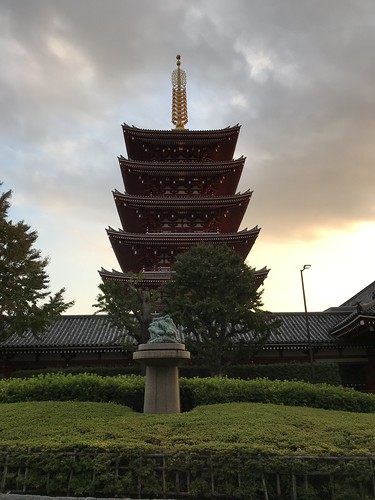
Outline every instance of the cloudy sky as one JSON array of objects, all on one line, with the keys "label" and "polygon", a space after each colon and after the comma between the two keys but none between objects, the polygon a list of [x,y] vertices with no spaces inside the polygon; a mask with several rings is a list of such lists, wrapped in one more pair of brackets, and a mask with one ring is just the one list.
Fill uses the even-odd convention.
[{"label": "cloudy sky", "polygon": [[123,122],[143,128],[171,129],[171,76],[177,52],[182,55],[182,66],[187,73],[189,129],[210,129],[242,124],[236,155],[248,157],[239,190],[253,189],[254,193],[242,226],[263,228],[247,262],[257,269],[266,265],[272,269],[264,287],[264,306],[271,311],[298,311],[303,309],[300,270],[307,263],[312,267],[304,273],[308,309],[318,311],[341,303],[375,280],[375,53],[375,1],[367,0],[0,0],[0,178],[3,190],[13,189],[11,218],[28,222],[39,233],[38,246],[50,260],[48,270],[53,291],[65,286],[67,298],[77,301],[69,313],[91,313],[99,282],[98,268],[119,269],[104,228],[120,226],[111,191],[123,188],[116,156],[126,153],[121,128]]}]

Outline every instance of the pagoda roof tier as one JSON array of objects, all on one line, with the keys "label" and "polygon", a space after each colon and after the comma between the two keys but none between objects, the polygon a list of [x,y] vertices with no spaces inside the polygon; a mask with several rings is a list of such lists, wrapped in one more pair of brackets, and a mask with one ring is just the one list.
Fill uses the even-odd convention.
[{"label": "pagoda roof tier", "polygon": [[167,178],[180,184],[186,182],[189,186],[196,180],[205,181],[209,180],[212,183],[216,184],[215,190],[216,194],[234,194],[237,188],[243,169],[246,158],[243,156],[235,160],[208,162],[146,162],[130,160],[121,156],[118,158],[124,184],[128,193],[141,194],[150,190],[153,183],[164,183]]},{"label": "pagoda roof tier", "polygon": [[258,270],[256,270],[254,271],[257,288],[263,284],[269,273],[269,268],[268,270],[266,266]]},{"label": "pagoda roof tier", "polygon": [[[137,279],[138,286],[153,287],[157,288],[161,285],[168,282],[175,272],[169,269],[168,271],[158,271],[142,272],[136,275]],[[98,272],[103,280],[123,282],[132,282],[134,279],[134,273],[123,273],[115,270],[109,271],[103,268]],[[254,272],[257,288],[262,285],[268,274],[269,270],[265,267]]]},{"label": "pagoda roof tier", "polygon": [[[252,194],[249,189],[246,193],[224,196],[200,196],[196,195],[188,196],[163,196],[159,197],[153,196],[148,197],[131,195],[115,190],[113,194],[123,229],[132,232],[146,232],[147,228],[151,230],[159,226],[160,220],[167,218],[172,222],[182,218],[189,220],[193,226],[196,220],[204,221],[204,231],[219,228],[220,232],[237,232],[243,218]],[[210,225],[210,221],[214,222],[214,226]]]},{"label": "pagoda roof tier", "polygon": [[238,193],[234,195],[220,196],[183,196],[163,196],[159,197],[155,196],[139,196],[126,193],[122,193],[116,190],[113,192],[114,200],[135,208],[143,208],[147,207],[154,208],[169,208],[177,210],[179,209],[183,210],[189,207],[210,208],[232,206],[248,202],[252,194],[252,191],[248,190],[244,193]]},{"label": "pagoda roof tier", "polygon": [[[123,272],[141,272],[145,263],[146,255],[154,265],[158,262],[159,256],[167,254],[169,259],[174,259],[179,252],[187,250],[197,244],[226,244],[231,247],[245,260],[253,245],[261,229],[256,226],[250,230],[246,229],[235,233],[213,233],[205,232],[183,233],[131,233],[121,230],[107,229],[107,233],[117,258],[119,264]],[[170,264],[164,267],[170,267]]]},{"label": "pagoda roof tier", "polygon": [[[136,275],[137,277],[137,286],[144,287],[157,288],[161,285],[169,281],[173,272],[169,270],[166,272],[157,272],[153,271],[147,272],[142,272]],[[115,270],[109,271],[103,268],[99,272],[99,274],[104,281],[115,281],[128,283],[134,281],[134,273],[123,273]]]},{"label": "pagoda roof tier", "polygon": [[172,161],[182,159],[194,161],[201,160],[206,161],[225,160],[229,160],[233,158],[234,153],[240,129],[240,125],[214,130],[190,130],[186,129],[156,130],[143,129],[128,125],[124,123],[122,127],[126,146],[129,158],[136,160]]},{"label": "pagoda roof tier", "polygon": [[155,174],[162,176],[169,176],[173,175],[178,176],[195,176],[200,175],[205,176],[209,176],[213,174],[230,172],[239,168],[243,168],[246,158],[247,157],[242,156],[236,159],[225,160],[223,161],[201,162],[184,162],[178,161],[172,162],[145,161],[129,159],[121,155],[118,158],[121,168],[128,172]]}]

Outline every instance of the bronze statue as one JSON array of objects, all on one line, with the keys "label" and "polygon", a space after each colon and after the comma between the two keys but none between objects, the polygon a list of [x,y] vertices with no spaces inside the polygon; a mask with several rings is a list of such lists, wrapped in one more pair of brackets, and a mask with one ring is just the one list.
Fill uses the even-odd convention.
[{"label": "bronze statue", "polygon": [[152,321],[148,329],[150,336],[148,343],[180,343],[179,333],[177,328],[173,320],[169,315],[165,315],[157,318]]}]

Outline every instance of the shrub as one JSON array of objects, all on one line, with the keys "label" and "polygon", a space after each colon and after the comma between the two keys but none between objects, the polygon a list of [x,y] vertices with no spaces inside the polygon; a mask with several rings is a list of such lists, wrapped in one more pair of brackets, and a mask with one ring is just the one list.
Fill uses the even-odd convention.
[{"label": "shrub", "polygon": [[341,379],[338,363],[315,363],[313,366],[313,375],[311,372],[311,367],[310,363],[276,363],[274,364],[264,364],[236,365],[232,366],[227,369],[227,376],[230,378],[251,379],[260,378],[266,378],[272,380],[295,380],[317,383],[324,383],[337,386],[341,384]]},{"label": "shrub", "polygon": [[89,374],[80,374],[76,375],[57,373],[53,374],[40,375],[27,379],[9,379],[0,381],[0,402],[41,401],[53,400],[54,401],[62,401],[71,400],[101,402],[112,402],[125,405],[137,411],[142,411],[144,394],[144,378],[140,376],[135,375],[112,377],[101,377],[97,375]]},{"label": "shrub", "polygon": [[179,372],[181,377],[192,378],[198,377],[202,378],[206,378],[210,377],[210,373],[209,369],[202,366],[186,365],[184,365],[179,368]]},{"label": "shrub", "polygon": [[[260,378],[267,378],[271,380],[298,380],[311,382],[311,365],[308,363],[277,363],[271,364],[234,365],[227,368],[227,374],[228,378],[238,378],[246,380]],[[61,368],[49,368],[34,370],[19,370],[12,373],[12,378],[29,378],[37,375],[53,373],[75,374],[86,373],[94,374],[102,376],[111,376],[135,374],[141,374],[141,366],[134,364],[126,366],[77,366]],[[312,383],[326,383],[332,385],[341,385],[341,379],[337,363],[320,363],[314,364],[314,374]],[[180,376],[189,378],[198,377],[206,378],[211,376],[209,369],[203,366],[185,365],[180,368]]]},{"label": "shrub", "polygon": [[[373,498],[372,467],[367,460],[345,460],[337,456],[328,462],[321,460],[287,460],[276,457],[258,457],[242,452],[228,453],[225,449],[204,453],[189,453],[169,455],[147,455],[127,450],[114,454],[85,450],[67,453],[44,452],[40,453],[7,453],[8,466],[2,481],[2,491],[21,491],[35,495],[108,497],[159,498],[183,497],[204,499],[217,498],[255,499],[260,498],[346,498],[355,499]],[[165,474],[160,473],[162,463]]]},{"label": "shrub", "polygon": [[[261,379],[249,380],[222,378],[196,378],[192,379],[180,378],[181,404],[183,411],[188,411],[197,406],[209,404],[233,402],[248,402],[271,403],[296,406],[302,406],[358,412],[370,413],[375,412],[375,396],[340,387],[336,387],[325,384],[311,384],[299,381],[285,381]],[[59,401],[72,400],[102,402],[112,402],[125,405],[137,411],[142,411],[144,394],[144,378],[136,375],[109,377],[102,377],[91,374],[81,374],[75,375],[59,373],[35,376],[29,379],[12,379],[0,380],[0,402],[37,401],[50,400]]]},{"label": "shrub", "polygon": [[56,374],[54,373],[71,374],[75,375],[83,373],[92,374],[103,376],[132,375],[130,374],[139,375],[141,372],[141,366],[133,364],[135,365],[121,366],[79,366],[47,368],[41,369],[17,370],[12,373],[11,378],[30,378],[39,375]]},{"label": "shrub", "polygon": [[322,384],[314,384],[298,381],[282,381],[276,380],[272,381],[265,379],[245,380],[225,378],[221,379],[217,378],[199,379],[181,379],[181,396],[182,406],[185,410],[205,404],[233,402],[249,402],[270,403],[297,406],[301,406],[357,412],[375,413],[375,395],[363,393],[350,389]]}]

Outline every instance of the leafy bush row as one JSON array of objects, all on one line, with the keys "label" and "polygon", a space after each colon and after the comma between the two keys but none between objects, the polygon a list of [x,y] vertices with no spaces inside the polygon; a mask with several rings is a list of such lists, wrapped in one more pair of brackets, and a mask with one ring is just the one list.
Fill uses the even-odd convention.
[{"label": "leafy bush row", "polygon": [[[233,453],[189,454],[165,456],[155,455],[142,455],[132,452],[119,453],[114,456],[109,453],[95,453],[85,450],[81,452],[60,454],[54,453],[7,453],[8,468],[2,480],[2,491],[16,490],[34,494],[117,497],[133,496],[138,498],[155,497],[161,498],[182,497],[205,499],[221,497],[243,499],[274,498],[297,498],[301,499],[336,498],[348,498],[354,500],[372,497],[373,490],[372,477],[372,464],[367,461],[343,461],[339,457],[327,463],[321,460],[302,460],[296,459],[287,461],[281,458],[254,457],[245,453]],[[166,476],[159,474],[163,459],[166,467]],[[27,477],[21,473],[27,470]]]},{"label": "leafy bush row", "polygon": [[[230,366],[227,370],[227,376],[230,378],[250,379],[263,378],[267,378],[271,380],[297,380],[316,383],[325,383],[336,386],[341,385],[341,380],[338,363],[328,363],[314,364],[313,373],[311,373],[311,365],[308,363],[274,363],[272,364],[262,364],[236,365]],[[73,374],[88,373],[104,376],[111,376],[135,374],[140,374],[141,370],[139,365],[131,365],[127,366],[97,366],[87,367],[81,366],[61,368],[48,368],[37,370],[18,370],[11,376],[17,378],[28,378],[39,374],[56,373],[69,373]],[[200,377],[206,378],[210,376],[209,370],[203,366],[182,366],[180,369],[180,375],[187,378]]]},{"label": "leafy bush row", "polygon": [[52,367],[37,369],[16,370],[11,374],[11,378],[29,378],[41,375],[55,374],[59,373],[64,374],[70,374],[75,375],[85,373],[93,374],[105,377],[106,376],[108,377],[122,375],[141,375],[141,369],[140,365],[132,364],[133,365],[121,366],[80,366],[58,367]]},{"label": "leafy bush row", "polygon": [[[88,496],[123,497],[130,495],[139,498],[172,498],[198,498],[202,500],[210,498],[235,498],[239,499],[282,498],[316,499],[323,498],[348,498],[352,500],[372,498],[373,488],[373,472],[371,461],[342,460],[338,458],[327,463],[323,460],[308,460],[267,457],[254,457],[245,453],[213,453],[209,455],[192,453],[181,455],[140,455],[136,453],[94,453],[84,450],[78,453],[7,453],[8,467],[2,479],[1,491],[18,490],[33,494]],[[165,463],[165,476],[160,474],[160,464]],[[27,470],[27,478],[23,473]]]},{"label": "leafy bush row", "polygon": [[14,378],[0,381],[0,402],[43,401],[64,401],[71,400],[101,402],[113,402],[126,405],[137,411],[142,411],[143,407],[144,387],[144,378],[140,376],[135,375],[111,377],[103,377],[91,374],[79,374],[75,375],[69,374],[58,373],[54,374],[40,375],[31,378],[25,379]]},{"label": "leafy bush row", "polygon": [[[181,378],[180,382],[181,396],[181,403],[183,411],[188,411],[197,406],[209,404],[233,402],[249,402],[270,403],[297,406],[302,406],[358,412],[375,413],[375,396],[340,387],[336,387],[323,384],[310,384],[306,382],[270,380],[265,379],[247,380],[220,378],[191,379]],[[57,400],[56,401],[72,400],[106,402],[113,402],[126,405],[137,411],[142,411],[144,392],[144,378],[136,375],[111,377],[103,377],[91,374],[81,374],[75,375],[58,373],[44,376],[40,375],[29,379],[14,379],[0,380],[0,402],[33,401]]]},{"label": "leafy bush row", "polygon": [[313,364],[313,372],[310,363],[275,363],[273,364],[262,364],[240,365],[231,366],[227,370],[227,374],[229,378],[253,379],[258,378],[267,378],[271,380],[296,380],[317,383],[324,383],[337,386],[341,385],[341,380],[338,363],[325,363]]},{"label": "leafy bush row", "polygon": [[312,384],[300,381],[286,381],[262,379],[246,380],[224,378],[220,379],[215,378],[197,379],[182,379],[181,388],[182,407],[190,409],[197,406],[216,403],[239,402],[248,402],[269,403],[296,406],[302,406],[345,411],[371,413],[375,412],[375,395],[359,392],[352,389],[332,386],[325,384]]}]

